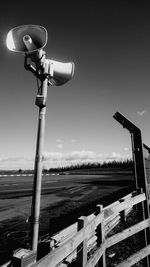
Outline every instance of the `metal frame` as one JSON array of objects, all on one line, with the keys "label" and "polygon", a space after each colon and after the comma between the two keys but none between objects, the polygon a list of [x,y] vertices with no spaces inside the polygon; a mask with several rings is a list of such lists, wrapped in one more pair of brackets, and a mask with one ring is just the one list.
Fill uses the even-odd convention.
[{"label": "metal frame", "polygon": [[146,196],[148,195],[147,184],[146,176],[145,171],[145,165],[143,153],[143,146],[141,130],[129,120],[120,113],[118,112],[116,112],[113,117],[115,119],[125,128],[129,131],[131,135],[132,149],[134,165],[135,172],[135,176],[136,188],[143,188],[143,192],[147,195]]},{"label": "metal frame", "polygon": [[[143,144],[141,130],[133,123],[125,117],[120,113],[116,112],[113,117],[116,121],[117,121],[125,128],[129,131],[131,135],[132,149],[133,161],[134,161],[135,181],[136,189],[138,189],[142,188],[146,196],[146,200],[144,201],[142,205],[139,206],[139,215],[141,218],[141,220],[144,220],[150,217],[149,210],[149,195],[147,182],[146,175],[145,164],[143,152],[143,147],[148,148],[147,146]],[[147,228],[141,236],[143,244],[144,245],[150,244],[150,228]],[[149,256],[144,259],[144,266],[148,267],[150,264],[150,256]]]}]

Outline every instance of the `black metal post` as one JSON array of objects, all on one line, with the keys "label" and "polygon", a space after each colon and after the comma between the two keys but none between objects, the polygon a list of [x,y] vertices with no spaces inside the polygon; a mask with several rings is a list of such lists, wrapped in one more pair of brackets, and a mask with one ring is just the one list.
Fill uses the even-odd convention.
[{"label": "black metal post", "polygon": [[[145,219],[149,218],[149,205],[148,198],[149,194],[148,189],[146,177],[145,166],[144,158],[143,153],[143,147],[141,130],[129,120],[122,115],[121,113],[117,112],[116,112],[113,117],[125,128],[129,131],[131,135],[132,149],[133,158],[134,164],[135,176],[135,180],[136,188],[138,189],[142,189],[146,196],[146,200],[140,206],[140,213],[139,215],[141,220],[145,220]],[[142,238],[143,245],[145,246],[150,243],[150,229],[148,228],[143,231]],[[148,267],[150,263],[150,258],[146,257],[144,260],[144,266]]]}]

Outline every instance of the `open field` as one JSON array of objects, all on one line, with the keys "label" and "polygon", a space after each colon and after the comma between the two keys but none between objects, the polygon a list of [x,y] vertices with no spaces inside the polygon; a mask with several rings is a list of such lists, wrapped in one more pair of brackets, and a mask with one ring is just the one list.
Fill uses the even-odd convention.
[{"label": "open field", "polygon": [[[92,213],[96,204],[100,203],[106,205],[124,195],[128,192],[131,192],[133,187],[133,175],[130,173],[119,173],[115,176],[114,173],[106,173],[108,174],[85,175],[78,174],[72,175],[44,175],[42,181],[41,211],[40,222],[40,236],[46,233],[53,234],[74,222],[78,217],[85,214],[86,215]],[[31,213],[32,191],[33,176],[1,176],[0,181],[0,237],[4,239],[6,233],[14,231],[30,231],[30,224],[28,219]]]}]

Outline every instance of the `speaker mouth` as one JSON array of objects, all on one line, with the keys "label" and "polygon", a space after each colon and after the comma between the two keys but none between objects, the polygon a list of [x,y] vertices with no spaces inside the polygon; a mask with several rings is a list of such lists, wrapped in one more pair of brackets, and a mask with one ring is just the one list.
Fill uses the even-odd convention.
[{"label": "speaker mouth", "polygon": [[43,26],[35,25],[23,25],[14,28],[9,31],[7,35],[6,42],[7,48],[12,51],[22,53],[26,53],[26,54],[34,52],[40,49],[44,48],[47,42],[48,36],[47,31]]}]

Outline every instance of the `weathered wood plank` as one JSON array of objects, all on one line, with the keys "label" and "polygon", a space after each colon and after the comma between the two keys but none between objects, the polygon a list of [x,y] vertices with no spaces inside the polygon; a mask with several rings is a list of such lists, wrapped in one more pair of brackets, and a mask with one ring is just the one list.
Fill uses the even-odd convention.
[{"label": "weathered wood plank", "polygon": [[104,213],[103,212],[97,216],[89,223],[88,223],[86,227],[82,229],[77,233],[70,239],[63,244],[63,245],[56,249],[54,251],[47,255],[38,262],[37,262],[36,266],[42,267],[42,266],[46,267],[47,266],[54,266],[59,263],[65,258],[73,252],[85,238],[89,238],[91,233],[92,232],[94,231],[96,226],[100,223],[101,223],[104,217]]},{"label": "weathered wood plank", "polygon": [[[59,246],[66,242],[68,240],[76,233],[77,233],[77,222],[72,225],[62,230],[56,234],[52,237],[55,241],[55,243]],[[112,213],[112,211],[111,214],[109,213],[111,210],[109,209],[112,207],[117,206],[115,205],[119,204],[119,200],[118,200],[103,208],[105,220],[104,222],[105,226],[105,234],[109,234],[108,233],[119,221],[119,214],[117,215],[118,217],[118,222],[116,221],[113,225],[113,221],[111,227],[109,227],[110,221],[111,220],[113,220],[113,216],[116,220],[116,214],[115,214],[111,216]],[[125,200],[133,198],[132,197],[132,193],[131,193],[121,198]],[[88,216],[87,217],[87,218],[89,222],[95,217],[94,213]],[[127,212],[126,210],[126,214],[128,214],[129,211]],[[130,208],[127,209],[130,210],[132,209]]]},{"label": "weathered wood plank", "polygon": [[[120,203],[119,200],[116,201],[103,208],[104,211],[108,209],[109,208],[113,207]],[[131,193],[121,198],[125,200],[130,199],[133,197],[133,193],[134,192],[137,192],[135,191],[134,191]],[[108,213],[108,216],[105,217],[108,217],[109,215]],[[105,212],[104,215],[105,216]]]},{"label": "weathered wood plank", "polygon": [[131,228],[126,229],[121,232],[114,235],[108,238],[107,237],[106,247],[108,248],[121,241],[131,236],[148,227],[150,227],[150,219],[146,219],[148,220],[145,220],[136,224],[135,225],[130,227]]},{"label": "weathered wood plank", "polygon": [[[125,208],[124,210],[119,212],[120,216],[120,220],[123,224],[126,220],[126,217]],[[123,198],[118,201],[121,203],[125,201],[125,200]]]},{"label": "weathered wood plank", "polygon": [[[90,222],[88,222],[87,226],[80,230],[78,233],[74,232],[73,237],[69,238],[70,233],[72,235],[72,230],[74,230],[74,227],[70,227],[69,231],[66,233],[68,233],[68,237],[66,241],[60,241],[61,245],[61,246],[57,248],[49,254],[47,255],[38,262],[37,262],[36,266],[43,267],[50,266],[54,266],[61,262],[66,258],[71,256],[71,253],[75,252],[75,251],[80,244],[80,243],[84,241],[84,239],[90,239],[93,234],[93,233],[98,225],[103,221],[103,220],[105,216],[105,231],[109,224],[109,220],[111,220],[116,213],[119,214],[119,212],[124,210],[125,209],[130,209],[132,206],[137,204],[145,200],[145,195],[144,193],[133,197],[130,193],[123,203],[119,203],[119,201],[116,202],[104,208],[102,212],[96,216],[93,213],[90,217]],[[102,242],[106,244],[104,245],[110,248],[110,244],[114,244],[120,241],[137,232],[138,232],[137,228],[136,227],[140,228],[140,230],[145,229],[145,227],[150,227],[149,220],[147,221],[146,223],[145,221],[141,223],[141,227],[136,225],[135,227],[124,230],[126,232],[119,233],[111,238],[108,238],[109,242]],[[94,257],[88,261],[87,265],[85,266],[95,266],[92,264],[96,264],[98,260],[104,252],[104,247],[103,243],[100,247],[100,250],[102,247],[102,251],[99,251],[99,249],[94,253]],[[148,226],[144,226],[147,223]],[[107,227],[106,224],[106,220],[107,222]],[[77,227],[76,229],[75,231],[77,231]],[[68,232],[70,232],[71,229],[71,233]]]},{"label": "weathered wood plank", "polygon": [[[82,242],[77,248],[77,266],[82,267],[86,266],[87,260],[87,238],[85,238]],[[87,223],[87,218],[88,217],[82,216],[78,219],[78,231],[79,231],[85,227],[86,227]]]},{"label": "weathered wood plank", "polygon": [[120,203],[115,206],[108,209],[107,209],[108,211],[111,215],[115,213],[117,213],[124,210],[124,209],[128,209],[129,207],[133,207],[132,206],[137,204],[145,200],[146,200],[145,193],[142,193],[142,194],[132,197],[134,198],[128,199],[124,202]]},{"label": "weathered wood plank", "polygon": [[[100,247],[100,245],[104,242],[105,238],[104,225],[104,219],[97,227],[96,231],[97,239],[97,246]],[[106,263],[105,252],[105,250],[102,256],[98,261],[96,265],[98,267],[106,267]],[[103,205],[97,205],[96,208],[96,215],[100,214],[103,210]]]},{"label": "weathered wood plank", "polygon": [[101,245],[97,251],[96,249],[96,251],[92,256],[87,263],[86,267],[91,267],[95,266],[105,251],[106,247],[106,242],[104,241]]},{"label": "weathered wood plank", "polygon": [[119,215],[113,216],[112,220],[111,218],[109,219],[111,219],[110,222],[107,223],[107,225],[105,225],[105,235],[106,235],[118,224],[120,220],[120,216]]},{"label": "weathered wood plank", "polygon": [[149,255],[150,255],[150,245],[147,245],[149,246],[145,247],[136,253],[135,253],[131,256],[126,259],[116,266],[117,267],[129,267],[133,265],[134,264],[135,264]]}]

